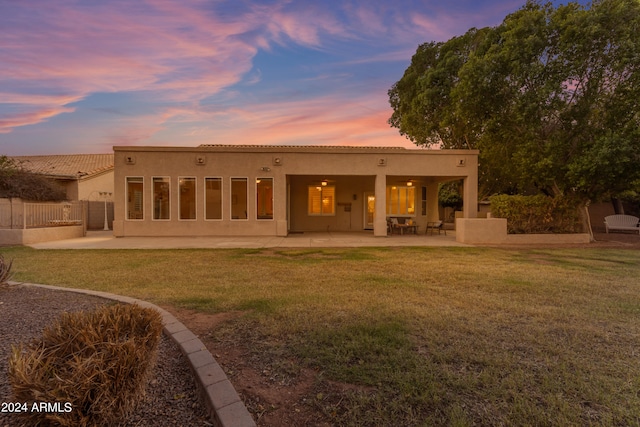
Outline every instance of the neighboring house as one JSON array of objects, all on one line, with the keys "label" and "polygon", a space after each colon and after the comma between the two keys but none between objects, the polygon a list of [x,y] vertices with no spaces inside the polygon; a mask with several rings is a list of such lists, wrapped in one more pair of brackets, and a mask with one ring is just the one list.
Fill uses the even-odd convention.
[{"label": "neighboring house", "polygon": [[22,169],[28,172],[42,176],[57,183],[64,189],[67,201],[62,203],[42,202],[18,198],[0,199],[0,228],[8,228],[14,230],[29,229],[26,236],[16,231],[3,238],[16,244],[23,244],[62,238],[79,237],[62,231],[37,233],[34,229],[60,226],[78,222],[82,223],[81,234],[87,229],[106,229],[113,219],[114,167],[114,154],[84,154],[76,155],[12,156]]},{"label": "neighboring house", "polygon": [[24,169],[30,172],[45,176],[55,181],[65,188],[68,199],[74,201],[81,200],[94,201],[107,199],[112,201],[112,196],[104,193],[113,193],[114,187],[113,177],[114,173],[114,154],[80,154],[78,155],[53,155],[31,156],[17,156],[11,157],[19,162]]},{"label": "neighboring house", "polygon": [[290,232],[372,230],[375,236],[387,236],[387,218],[394,217],[414,220],[423,234],[428,222],[438,220],[438,183],[463,179],[464,218],[476,218],[477,212],[478,150],[437,150],[324,146],[255,146],[205,145],[197,147],[114,147],[115,183],[113,230],[115,236],[180,236],[257,235],[286,236]]}]

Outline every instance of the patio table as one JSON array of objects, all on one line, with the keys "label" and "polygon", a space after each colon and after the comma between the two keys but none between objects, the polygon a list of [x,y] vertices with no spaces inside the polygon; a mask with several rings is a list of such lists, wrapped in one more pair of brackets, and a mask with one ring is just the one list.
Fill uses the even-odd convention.
[{"label": "patio table", "polygon": [[410,231],[414,234],[417,234],[417,225],[415,224],[410,224],[412,225],[406,224],[397,224],[396,223],[395,228],[397,228],[400,230],[400,234],[403,235],[405,229]]}]

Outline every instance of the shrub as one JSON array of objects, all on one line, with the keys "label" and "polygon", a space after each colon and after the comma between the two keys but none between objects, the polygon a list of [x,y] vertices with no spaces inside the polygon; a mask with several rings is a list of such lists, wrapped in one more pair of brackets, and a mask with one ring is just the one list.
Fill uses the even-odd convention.
[{"label": "shrub", "polygon": [[0,176],[0,197],[7,198],[21,198],[25,200],[36,201],[60,201],[67,200],[66,191],[58,184],[52,180],[40,175],[21,170],[17,172],[9,178]]},{"label": "shrub", "polygon": [[7,263],[4,258],[4,256],[0,254],[0,285],[5,284],[12,278],[13,273],[11,272],[12,264],[12,260]]},{"label": "shrub", "polygon": [[507,219],[508,232],[513,234],[532,233],[574,233],[580,231],[580,224],[578,212],[574,204],[564,197],[549,197],[542,195],[529,196],[515,195],[497,195],[490,198],[492,216]]},{"label": "shrub", "polygon": [[56,412],[28,412],[24,414],[30,425],[88,426],[97,425],[113,425],[130,413],[144,396],[146,383],[156,360],[157,347],[162,329],[161,315],[156,311],[133,305],[110,305],[88,312],[64,313],[57,322],[44,330],[42,337],[33,341],[28,346],[13,346],[9,364],[9,377],[16,401],[31,404],[40,402],[59,403],[63,410]]},{"label": "shrub", "polygon": [[65,189],[54,181],[42,175],[32,173],[24,169],[21,163],[5,155],[0,155],[0,197],[5,198],[20,198],[33,201],[62,201],[67,199]]},{"label": "shrub", "polygon": [[460,210],[463,204],[463,199],[459,192],[459,181],[440,184],[439,188],[438,197],[439,204],[443,207],[449,207],[455,210]]}]

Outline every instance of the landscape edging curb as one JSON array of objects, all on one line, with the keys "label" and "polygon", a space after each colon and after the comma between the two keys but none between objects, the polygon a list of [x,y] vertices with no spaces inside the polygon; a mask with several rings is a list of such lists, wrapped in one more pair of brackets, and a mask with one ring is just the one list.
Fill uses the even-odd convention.
[{"label": "landscape edging curb", "polygon": [[129,304],[136,304],[140,306],[157,310],[162,316],[164,333],[174,341],[186,358],[194,375],[200,395],[207,407],[211,419],[218,425],[222,427],[255,427],[256,424],[225,373],[200,339],[170,313],[163,309],[149,302],[133,298],[100,291],[96,291],[22,282],[10,281],[9,285],[19,285],[37,287],[53,290],[72,292],[93,296]]}]

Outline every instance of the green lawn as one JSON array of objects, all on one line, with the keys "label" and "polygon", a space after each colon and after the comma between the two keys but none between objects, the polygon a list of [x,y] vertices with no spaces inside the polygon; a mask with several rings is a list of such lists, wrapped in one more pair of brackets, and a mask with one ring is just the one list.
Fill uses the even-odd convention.
[{"label": "green lawn", "polygon": [[[15,280],[100,290],[130,296],[161,304],[213,312],[244,310],[246,314],[222,326],[216,335],[222,340],[240,339],[251,343],[257,353],[274,355],[319,370],[320,391],[313,400],[334,425],[640,425],[640,251],[595,249],[509,250],[481,248],[379,248],[292,250],[44,250],[4,248],[5,257],[14,259]],[[338,395],[330,385],[337,382],[356,385]]]}]

